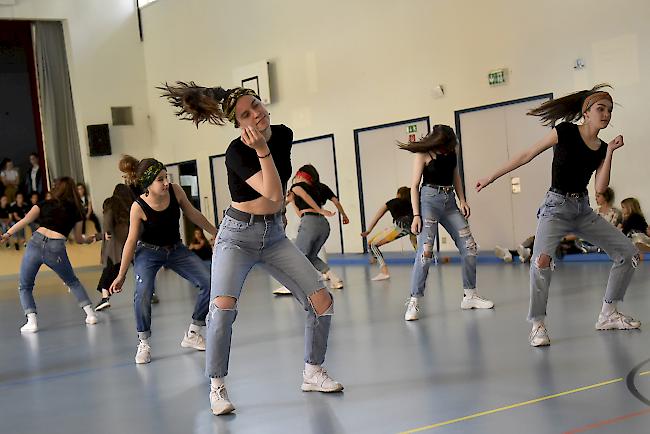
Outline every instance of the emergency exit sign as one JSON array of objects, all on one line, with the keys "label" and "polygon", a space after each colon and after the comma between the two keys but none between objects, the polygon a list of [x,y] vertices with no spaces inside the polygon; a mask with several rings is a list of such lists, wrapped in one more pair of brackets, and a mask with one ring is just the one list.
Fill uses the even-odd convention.
[{"label": "emergency exit sign", "polygon": [[507,70],[505,69],[497,69],[499,70],[494,70],[489,72],[488,77],[488,82],[490,86],[496,86],[505,84],[507,77]]},{"label": "emergency exit sign", "polygon": [[415,125],[409,125],[408,128],[408,132],[409,134],[418,132],[417,131],[417,125],[413,124]]}]

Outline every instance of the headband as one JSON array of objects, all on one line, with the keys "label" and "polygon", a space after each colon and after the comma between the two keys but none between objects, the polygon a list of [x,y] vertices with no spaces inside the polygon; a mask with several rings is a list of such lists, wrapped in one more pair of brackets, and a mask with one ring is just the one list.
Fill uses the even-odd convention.
[{"label": "headband", "polygon": [[613,99],[609,93],[604,91],[598,91],[586,97],[582,105],[582,109],[581,113],[585,113],[587,111],[597,102],[601,100],[606,99],[613,103]]},{"label": "headband", "polygon": [[165,167],[161,162],[157,161],[155,163],[148,167],[142,175],[138,178],[138,182],[142,188],[146,188],[151,185],[157,176]]},{"label": "headband", "polygon": [[299,170],[296,174],[296,176],[299,176],[305,179],[311,184],[313,183],[313,179],[311,175],[304,171]]},{"label": "headband", "polygon": [[228,119],[231,123],[236,124],[235,113],[235,109],[236,103],[239,98],[243,96],[249,95],[253,96],[259,100],[259,97],[256,92],[250,89],[238,87],[230,91],[222,103],[223,111],[226,115]]}]

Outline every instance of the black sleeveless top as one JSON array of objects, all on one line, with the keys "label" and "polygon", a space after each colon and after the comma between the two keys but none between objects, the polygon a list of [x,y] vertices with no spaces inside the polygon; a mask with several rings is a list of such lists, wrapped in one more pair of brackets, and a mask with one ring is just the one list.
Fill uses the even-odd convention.
[{"label": "black sleeveless top", "polygon": [[590,149],[581,137],[578,126],[569,122],[563,122],[555,126],[558,137],[558,142],[554,147],[554,152],[552,164],[552,181],[551,186],[564,192],[575,193],[586,191],[588,183],[593,173],[606,157],[608,144],[601,140],[601,146],[596,150]]},{"label": "black sleeveless top", "polygon": [[141,197],[137,197],[136,202],[140,205],[144,212],[147,220],[143,221],[143,229],[139,239],[143,242],[158,246],[171,246],[181,241],[179,224],[180,214],[180,207],[175,195],[173,184],[169,185],[170,202],[167,208],[161,211],[154,211]]},{"label": "black sleeveless top", "polygon": [[453,176],[457,163],[457,158],[456,153],[452,151],[446,154],[435,154],[435,157],[424,166],[423,173],[423,184],[428,184],[442,186],[453,186]]}]

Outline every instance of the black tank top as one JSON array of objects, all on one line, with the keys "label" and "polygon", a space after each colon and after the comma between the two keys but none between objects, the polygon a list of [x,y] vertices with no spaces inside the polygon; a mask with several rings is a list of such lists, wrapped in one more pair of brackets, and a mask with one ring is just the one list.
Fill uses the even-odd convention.
[{"label": "black tank top", "polygon": [[144,212],[147,220],[143,221],[143,230],[140,236],[140,241],[157,246],[171,246],[181,241],[179,225],[180,213],[180,208],[174,192],[173,184],[169,185],[170,202],[167,208],[161,211],[153,210],[141,197],[137,197],[136,202],[140,205]]},{"label": "black tank top", "polygon": [[423,173],[423,183],[427,184],[443,186],[453,186],[453,176],[457,163],[457,158],[456,153],[452,151],[446,154],[435,154],[435,157],[424,166]]}]

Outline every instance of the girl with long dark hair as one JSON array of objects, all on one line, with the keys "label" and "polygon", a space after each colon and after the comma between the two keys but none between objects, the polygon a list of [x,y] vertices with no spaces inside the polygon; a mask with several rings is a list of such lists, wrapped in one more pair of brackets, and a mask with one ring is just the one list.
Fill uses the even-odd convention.
[{"label": "girl with long dark hair", "polygon": [[79,197],[84,215],[84,221],[82,227],[83,234],[86,232],[86,221],[91,220],[95,227],[96,233],[101,233],[102,231],[101,225],[97,216],[93,208],[91,199],[86,187],[85,183],[77,183],[77,186],[76,186]]},{"label": "girl with long dark hair", "polygon": [[34,221],[39,218],[40,227],[33,234],[27,245],[21,264],[19,293],[21,304],[27,318],[27,323],[21,328],[21,332],[38,332],[36,303],[33,294],[35,279],[41,265],[45,264],[58,275],[76,298],[79,305],[86,314],[85,324],[96,324],[98,320],[92,309],[91,302],[84,287],[75,274],[66,252],[66,242],[68,234],[74,229],[75,240],[79,243],[91,243],[96,240],[93,236],[86,238],[81,229],[83,218],[82,209],[73,178],[64,177],[57,180],[51,193],[53,198],[33,206],[27,215],[1,236],[3,242]]},{"label": "girl with long dark hair", "polygon": [[[442,224],[453,239],[461,255],[463,289],[464,295],[461,302],[461,309],[492,309],[495,303],[479,296],[476,289],[476,267],[477,245],[472,234],[467,220],[470,215],[470,208],[465,199],[463,187],[458,170],[456,149],[458,142],[453,129],[446,125],[435,125],[430,134],[418,141],[406,144],[400,143],[399,147],[414,154],[411,189],[411,199],[413,214],[412,232],[418,235],[418,244],[411,281],[411,296],[406,305],[405,320],[410,321],[419,319],[419,298],[424,296],[425,285],[431,260],[434,255],[434,242],[438,223]],[[459,205],[455,202],[458,196]]]},{"label": "girl with long dark hair", "polygon": [[119,273],[109,288],[110,293],[121,291],[130,263],[134,259],[135,288],[134,305],[139,342],[134,362],[141,364],[151,362],[151,299],[154,289],[155,276],[162,266],[172,270],[199,288],[191,323],[181,342],[182,347],[205,351],[205,342],[200,330],[205,324],[209,301],[210,275],[203,262],[181,242],[179,223],[181,209],[190,221],[212,234],[216,234],[216,229],[189,201],[184,191],[179,185],[169,183],[165,166],[153,158],[138,160],[126,154],[120,161],[120,170],[125,173],[125,178],[129,184],[138,184],[145,192],[137,197],[130,209],[130,219],[128,235],[122,252]]},{"label": "girl with long dark hair", "polygon": [[[617,311],[617,302],[622,301],[639,260],[638,252],[630,240],[612,225],[593,211],[589,203],[587,185],[595,170],[595,189],[597,193],[604,193],[609,185],[613,152],[624,145],[623,138],[620,134],[607,144],[598,137],[599,132],[608,126],[611,119],[613,100],[610,94],[602,89],[609,86],[603,84],[546,102],[527,114],[540,117],[543,123],[555,126],[548,134],[530,148],[516,155],[489,177],[478,180],[475,190],[480,191],[502,176],[529,162],[543,151],[553,147],[552,178],[551,185],[537,213],[538,221],[530,269],[530,307],[527,319],[533,324],[529,339],[530,346],[543,346],[551,344],[545,324],[549,288],[554,267],[556,248],[566,234],[571,233],[603,249],[614,262],[610,272],[601,310],[595,326],[599,330],[640,328],[641,322]],[[583,123],[579,125],[572,123],[581,119]]]},{"label": "girl with long dark hair", "polygon": [[290,290],[307,313],[305,327],[305,365],[301,390],[307,391],[335,392],[343,389],[342,385],[331,378],[323,367],[333,310],[333,298],[319,279],[320,275],[307,259],[285,235],[282,215],[287,183],[292,173],[290,155],[293,138],[292,130],[283,125],[271,125],[269,113],[253,90],[242,88],[226,89],[200,87],[193,83],[178,82],[175,86],[165,85],[163,94],[177,110],[179,118],[192,120],[197,126],[204,121],[218,126],[230,122],[240,130],[240,136],[232,141],[226,151],[226,167],[232,203],[220,225],[212,261],[212,285],[210,311],[208,318],[206,372],[211,379],[210,399],[212,411],[215,415],[230,413],[235,409],[228,397],[224,381],[227,374],[231,343],[232,325],[237,315],[237,305],[246,277],[254,265],[259,263],[276,279]]}]

